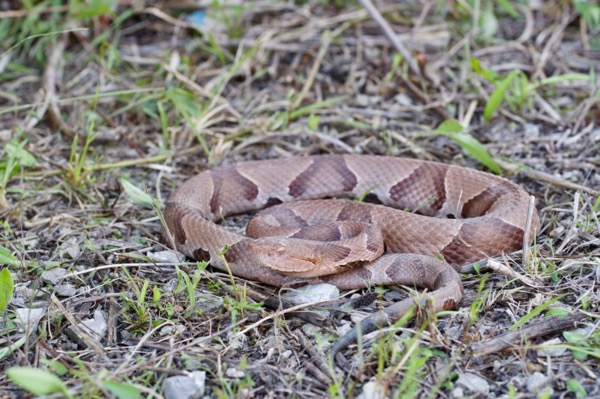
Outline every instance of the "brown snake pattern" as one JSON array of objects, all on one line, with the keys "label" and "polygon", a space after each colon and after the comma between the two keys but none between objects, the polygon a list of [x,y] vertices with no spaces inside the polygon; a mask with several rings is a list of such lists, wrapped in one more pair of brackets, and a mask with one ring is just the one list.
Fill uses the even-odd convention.
[{"label": "brown snake pattern", "polygon": [[[205,171],[187,181],[172,194],[167,203],[164,213],[166,224],[177,249],[196,260],[210,260],[213,266],[225,270],[223,256],[234,275],[276,286],[286,286],[325,281],[344,289],[395,284],[420,286],[430,290],[421,301],[433,303],[433,310],[453,309],[463,296],[462,282],[455,268],[463,264],[521,249],[527,220],[529,196],[521,187],[503,178],[462,167],[411,159],[375,156],[341,155],[317,156],[246,162]],[[282,214],[297,223],[290,231],[290,238],[303,239],[302,235],[313,237],[315,233],[301,233],[296,227],[307,227],[324,220],[329,222],[350,221],[349,230],[354,230],[357,222],[365,226],[375,225],[385,244],[386,254],[373,261],[350,261],[351,265],[336,266],[335,274],[325,275],[311,268],[321,255],[304,256],[305,271],[295,271],[293,263],[271,260],[271,264],[260,256],[262,249],[260,240],[232,232],[216,223],[230,215],[261,209],[281,203],[264,217],[277,225]],[[413,300],[409,298],[372,315],[361,323],[362,334],[366,334],[383,324],[397,320],[413,305]],[[373,252],[377,251],[371,233],[350,233]],[[345,245],[332,241],[327,245],[337,247],[336,261],[342,260],[351,250]],[[353,332],[332,346],[334,353],[355,340],[357,335]],[[340,200],[301,201],[335,197],[358,198],[366,195],[366,200],[377,204]],[[529,237],[533,238],[539,226],[537,213],[533,212]],[[285,241],[280,250],[296,246]],[[402,209],[417,210],[413,214]],[[445,263],[434,256],[444,257]]]}]

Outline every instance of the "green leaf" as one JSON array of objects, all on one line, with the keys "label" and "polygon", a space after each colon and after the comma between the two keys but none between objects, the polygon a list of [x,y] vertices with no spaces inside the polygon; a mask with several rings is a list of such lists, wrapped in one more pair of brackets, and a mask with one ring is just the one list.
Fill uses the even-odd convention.
[{"label": "green leaf", "polygon": [[574,379],[570,379],[566,381],[566,385],[569,391],[575,394],[577,398],[583,398],[587,397],[587,392],[583,386],[580,382]]},{"label": "green leaf", "polygon": [[500,167],[484,146],[471,135],[464,131],[465,130],[459,122],[455,120],[448,120],[441,123],[434,131],[429,133],[429,134],[446,136],[456,142],[466,152],[478,160],[492,171],[498,175],[501,171]]},{"label": "green leaf", "polygon": [[434,134],[435,133],[445,134],[448,138],[450,133],[459,133],[464,131],[464,127],[457,121],[452,119],[444,121],[434,130]]},{"label": "green leaf", "polygon": [[125,192],[128,196],[135,204],[152,208],[157,208],[157,204],[155,199],[128,181],[121,178],[120,182]]},{"label": "green leaf", "polygon": [[0,246],[0,265],[18,266],[20,265],[20,261],[6,248]]},{"label": "green leaf", "polygon": [[320,116],[315,114],[311,114],[308,119],[308,129],[312,131],[314,131],[318,128],[320,119]]},{"label": "green leaf", "polygon": [[4,313],[6,309],[8,304],[12,298],[14,289],[14,283],[11,275],[8,268],[4,268],[0,273],[0,314]]},{"label": "green leaf", "polygon": [[137,399],[141,397],[141,393],[139,389],[132,385],[118,382],[114,381],[104,381],[103,384],[106,388],[109,391],[119,399]]},{"label": "green leaf", "polygon": [[495,36],[497,32],[499,24],[497,19],[494,13],[493,8],[490,4],[484,11],[482,16],[480,19],[480,27],[481,37],[485,39],[485,40],[489,40]]},{"label": "green leaf", "polygon": [[448,136],[452,139],[464,149],[464,150],[482,163],[492,171],[497,174],[501,173],[501,168],[483,145],[471,135],[466,133],[458,133],[450,136]]},{"label": "green leaf", "polygon": [[581,344],[585,344],[588,340],[587,336],[579,332],[569,331],[563,331],[563,336],[568,343],[577,345]]},{"label": "green leaf", "polygon": [[505,99],[506,92],[510,86],[512,82],[521,72],[517,70],[511,72],[508,76],[501,80],[492,93],[486,105],[484,112],[484,118],[485,122],[488,122],[493,114]]},{"label": "green leaf", "polygon": [[476,73],[478,74],[491,83],[495,82],[498,78],[498,77],[497,73],[492,70],[488,69],[482,68],[479,60],[475,58],[471,58],[470,61],[472,70]]},{"label": "green leaf", "polygon": [[571,314],[570,313],[568,310],[561,308],[553,308],[546,312],[545,316],[548,317],[554,316],[565,317]]},{"label": "green leaf", "polygon": [[5,145],[5,150],[7,154],[17,160],[19,164],[25,167],[31,167],[36,166],[37,162],[34,156],[26,150],[24,148],[26,142],[24,141],[18,144],[14,140]]},{"label": "green leaf", "polygon": [[23,346],[27,341],[28,340],[28,336],[24,334],[21,338],[10,345],[0,348],[0,361],[4,360],[6,358]]},{"label": "green leaf", "polygon": [[35,395],[43,395],[61,392],[70,397],[65,383],[53,374],[45,370],[31,367],[12,367],[5,372],[11,381],[23,389]]}]

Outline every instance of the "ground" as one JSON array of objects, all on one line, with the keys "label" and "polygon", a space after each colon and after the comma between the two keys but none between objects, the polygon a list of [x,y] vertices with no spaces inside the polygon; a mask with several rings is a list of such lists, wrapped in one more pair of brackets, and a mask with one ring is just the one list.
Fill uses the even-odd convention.
[{"label": "ground", "polygon": [[[600,397],[599,363],[600,195],[600,85],[600,7],[594,1],[378,1],[373,4],[396,35],[384,35],[385,26],[366,11],[371,2],[313,1],[192,2],[94,1],[17,1],[0,0],[0,247],[1,366],[0,391],[4,398],[48,393],[76,397],[162,397],[170,378],[205,370],[204,395],[211,397],[511,397]],[[303,308],[318,326],[261,304],[262,295],[278,293],[273,288],[226,275],[202,263],[178,260],[162,239],[160,210],[170,192],[198,171],[238,161],[324,153],[380,154],[434,160],[498,173],[523,186],[535,199],[542,226],[526,260],[519,252],[495,259],[518,274],[480,269],[464,274],[465,297],[456,309],[436,315],[420,308],[418,321],[388,327],[341,352],[345,362],[332,363],[325,349],[363,315],[413,292],[409,287],[358,291],[335,301]],[[376,300],[367,306],[352,308],[348,299],[360,296]],[[225,221],[238,229],[246,218]]]}]

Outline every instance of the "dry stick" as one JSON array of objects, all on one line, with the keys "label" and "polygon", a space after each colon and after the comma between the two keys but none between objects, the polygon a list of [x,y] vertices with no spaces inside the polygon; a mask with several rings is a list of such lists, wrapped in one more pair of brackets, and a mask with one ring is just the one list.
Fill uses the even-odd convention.
[{"label": "dry stick", "polygon": [[58,97],[56,91],[56,86],[58,75],[62,72],[61,57],[63,56],[69,33],[63,33],[58,39],[52,49],[48,58],[42,81],[42,86],[46,93],[46,99],[48,106],[46,113],[52,125],[60,130],[68,138],[73,139],[77,135],[76,131],[63,121],[58,104]]},{"label": "dry stick", "polygon": [[581,190],[596,196],[600,195],[600,191],[575,183],[561,179],[544,172],[537,171],[528,167],[527,169],[521,167],[499,159],[495,160],[502,168],[511,172],[517,172],[522,173],[526,176],[534,180],[538,180],[547,182],[551,184],[568,188],[575,190]]},{"label": "dry stick", "polygon": [[104,357],[106,354],[105,350],[99,342],[80,326],[78,322],[75,318],[70,311],[68,311],[57,297],[53,293],[51,296],[51,301],[59,310],[61,315],[65,317],[77,333],[82,339],[96,354],[96,355]]},{"label": "dry stick", "polygon": [[[295,333],[297,339],[302,346],[309,354],[315,364],[307,363],[307,371],[314,375],[316,379],[323,383],[324,385],[329,386],[334,381],[323,371],[328,371],[327,362],[324,360],[323,353],[318,351],[315,346],[304,335],[301,330],[296,330]],[[313,366],[315,367],[308,367]]]},{"label": "dry stick", "polygon": [[345,30],[351,25],[347,21],[334,31],[333,32],[325,31],[323,35],[323,42],[307,79],[300,93],[292,105],[292,109],[295,109],[299,107],[311,88],[315,80],[323,60],[333,39],[340,35]]},{"label": "dry stick", "polygon": [[390,26],[370,0],[359,0],[360,2],[376,23],[380,25],[385,34],[392,43],[398,52],[400,52],[407,62],[412,72],[419,77],[423,78],[423,77],[417,63],[403,44]]},{"label": "dry stick", "polygon": [[522,245],[523,256],[526,267],[529,271],[529,264],[531,253],[529,245],[530,239],[530,234],[531,224],[533,216],[533,213],[535,209],[535,197],[532,195],[530,195],[529,200],[528,210],[525,228]]},{"label": "dry stick", "polygon": [[474,357],[481,356],[501,351],[524,341],[548,335],[555,335],[564,331],[575,327],[577,323],[585,319],[586,315],[582,313],[577,313],[562,318],[558,316],[553,316],[540,322],[519,330],[508,332],[488,340],[470,345],[467,350],[469,356]]}]

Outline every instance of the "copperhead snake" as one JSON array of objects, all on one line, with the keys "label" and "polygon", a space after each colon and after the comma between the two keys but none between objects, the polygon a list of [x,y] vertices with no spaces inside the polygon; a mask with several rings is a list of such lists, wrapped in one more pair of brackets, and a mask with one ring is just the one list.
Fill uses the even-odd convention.
[{"label": "copperhead snake", "polygon": [[[407,285],[428,288],[421,301],[432,302],[434,311],[454,308],[463,297],[463,286],[457,270],[460,265],[521,249],[527,221],[529,195],[519,186],[504,178],[462,167],[412,159],[359,155],[325,155],[245,162],[204,171],[187,181],[171,194],[164,211],[165,223],[177,249],[193,259],[211,262],[212,266],[222,270],[229,268],[234,275],[276,286],[290,286],[325,281],[342,289],[351,289],[382,285]],[[398,320],[415,302],[408,298],[370,316],[361,323],[362,334],[376,330],[380,325]],[[250,225],[246,236],[235,233],[216,223],[226,216],[264,209]],[[334,353],[356,340],[355,331],[344,337],[330,348]],[[534,210],[528,237],[533,238],[539,226],[538,214]],[[365,198],[364,202],[321,199],[334,197]],[[263,227],[279,232],[257,233]],[[324,240],[315,245],[314,239]]]}]

